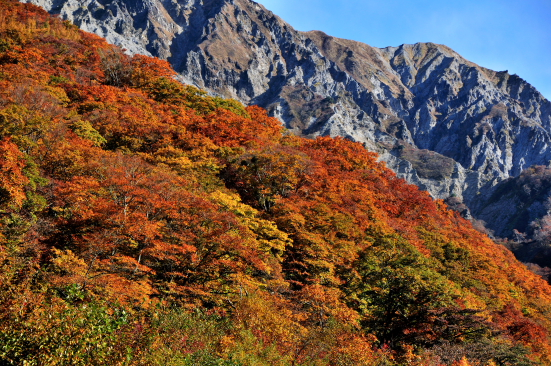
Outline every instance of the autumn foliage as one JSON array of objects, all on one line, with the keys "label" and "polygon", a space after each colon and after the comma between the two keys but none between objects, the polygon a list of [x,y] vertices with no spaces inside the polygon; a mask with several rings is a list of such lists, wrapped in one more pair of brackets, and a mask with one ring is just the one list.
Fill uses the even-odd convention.
[{"label": "autumn foliage", "polygon": [[551,365],[551,287],[524,267],[504,248],[497,245],[444,205],[394,175],[360,144],[337,138],[324,137],[310,140],[290,135],[262,109],[211,96],[195,88],[177,83],[167,62],[142,56],[130,57],[99,39],[53,17],[36,7],[11,0],[0,0],[0,365]]}]

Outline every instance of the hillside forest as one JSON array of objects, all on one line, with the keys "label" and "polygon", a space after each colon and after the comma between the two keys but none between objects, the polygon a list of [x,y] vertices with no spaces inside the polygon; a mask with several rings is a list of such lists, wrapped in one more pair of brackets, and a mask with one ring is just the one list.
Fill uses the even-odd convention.
[{"label": "hillside forest", "polygon": [[38,7],[13,0],[0,0],[0,365],[157,365],[282,366],[377,365],[551,365],[551,288],[545,280],[529,271],[504,247],[493,242],[447,206],[399,178],[362,145],[339,138],[306,139],[290,134],[263,110],[213,96],[173,80],[174,73],[166,62],[138,55],[131,57],[103,40],[51,16]]}]

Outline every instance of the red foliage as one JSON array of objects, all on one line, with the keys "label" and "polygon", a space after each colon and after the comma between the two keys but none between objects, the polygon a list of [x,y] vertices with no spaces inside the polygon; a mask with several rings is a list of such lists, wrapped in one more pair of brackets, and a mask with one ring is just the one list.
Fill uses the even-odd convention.
[{"label": "red foliage", "polygon": [[505,329],[508,335],[509,335],[516,341],[522,342],[524,344],[537,348],[539,344],[545,342],[548,336],[548,331],[542,326],[527,317],[515,306],[511,303],[509,303],[500,311],[496,313],[496,320],[497,324]]},{"label": "red foliage", "polygon": [[[239,334],[229,336],[228,344],[248,333],[255,348],[276,344],[275,350],[296,360],[326,359],[331,364],[366,364],[377,352],[370,347],[376,341],[369,328],[361,329],[361,318],[374,301],[365,294],[383,293],[391,278],[401,289],[413,284],[411,302],[404,308],[418,311],[423,322],[402,326],[400,337],[413,343],[393,347],[414,360],[413,346],[452,332],[447,309],[460,309],[451,313],[464,328],[491,317],[508,335],[506,342],[528,344],[542,360],[551,355],[547,332],[551,322],[546,310],[551,301],[551,288],[516,261],[509,252],[494,243],[426,193],[398,178],[361,145],[341,138],[322,137],[312,140],[285,135],[282,125],[259,107],[247,107],[207,95],[170,79],[174,73],[166,62],[142,56],[130,57],[96,37],[84,33],[35,7],[10,0],[0,0],[0,183],[1,225],[20,248],[41,247],[32,262],[45,268],[44,286],[58,289],[67,284],[77,284],[93,295],[140,306],[157,298],[191,307],[205,306],[233,317]],[[371,287],[358,292],[350,283],[370,271],[391,273]],[[203,346],[180,338],[182,352],[189,353]],[[0,241],[0,263],[10,263],[7,247]],[[460,315],[472,307],[478,309],[481,318]],[[443,328],[439,333],[427,325],[427,318]],[[367,268],[374,263],[382,263],[380,268]],[[400,318],[397,310],[387,318]],[[423,294],[422,302],[413,294]]]}]

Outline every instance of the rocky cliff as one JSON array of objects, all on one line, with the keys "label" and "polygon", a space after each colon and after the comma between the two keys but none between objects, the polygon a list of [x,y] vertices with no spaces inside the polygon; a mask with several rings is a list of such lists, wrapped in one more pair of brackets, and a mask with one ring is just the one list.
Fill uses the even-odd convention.
[{"label": "rocky cliff", "polygon": [[[170,61],[184,82],[193,84],[216,94],[265,107],[295,133],[307,136],[338,135],[365,143],[368,148],[378,152],[391,168],[401,176],[427,190],[436,198],[458,197],[463,200],[476,216],[486,206],[482,198],[491,196],[499,182],[518,175],[532,165],[547,165],[551,160],[551,103],[529,84],[516,75],[488,70],[468,61],[446,46],[428,43],[378,49],[358,42],[335,38],[318,31],[299,32],[259,4],[248,0],[24,0],[44,7],[48,10],[135,53],[157,56]],[[492,228],[501,230],[499,222],[490,222]]]}]

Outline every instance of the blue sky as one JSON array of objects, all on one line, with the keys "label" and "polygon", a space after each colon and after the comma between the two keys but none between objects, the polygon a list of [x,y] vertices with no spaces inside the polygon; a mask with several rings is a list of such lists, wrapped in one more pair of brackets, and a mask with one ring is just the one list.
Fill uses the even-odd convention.
[{"label": "blue sky", "polygon": [[551,0],[397,0],[256,0],[300,31],[320,30],[332,36],[360,41],[376,47],[397,46],[405,43],[432,42],[447,45],[469,60],[485,67],[498,71],[508,70],[512,74],[517,74],[536,87],[547,99],[551,100]]}]

